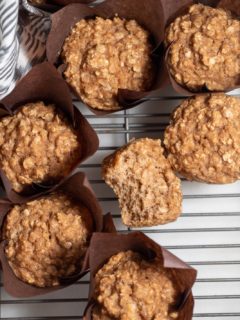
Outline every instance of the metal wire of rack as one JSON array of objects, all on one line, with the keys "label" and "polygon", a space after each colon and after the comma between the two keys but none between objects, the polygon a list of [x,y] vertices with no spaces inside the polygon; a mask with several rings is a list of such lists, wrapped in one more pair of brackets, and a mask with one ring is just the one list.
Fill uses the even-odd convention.
[{"label": "metal wire of rack", "polygon": [[[195,310],[193,319],[204,319],[233,320],[240,319],[240,182],[227,185],[210,185],[186,181],[182,178],[183,198],[183,214],[176,222],[163,226],[140,229],[153,239],[190,264],[198,270],[198,278],[194,288],[195,304]],[[183,97],[177,96],[169,89],[151,101],[133,109],[108,116],[100,117],[93,115],[79,103],[75,101],[97,132],[100,139],[100,147],[97,153],[85,163],[81,167],[87,174],[105,212],[111,211],[114,216],[114,220],[119,232],[125,233],[132,231],[122,225],[117,201],[112,191],[102,181],[100,173],[101,161],[105,156],[134,137],[161,137],[165,128],[169,121],[169,115]],[[27,299],[15,299],[6,294],[1,282],[0,293],[0,320],[53,320],[57,319],[61,320],[82,319],[82,313],[87,301],[88,287],[88,275],[85,278],[70,287],[48,295]],[[238,96],[240,92],[235,91],[234,95]]]}]

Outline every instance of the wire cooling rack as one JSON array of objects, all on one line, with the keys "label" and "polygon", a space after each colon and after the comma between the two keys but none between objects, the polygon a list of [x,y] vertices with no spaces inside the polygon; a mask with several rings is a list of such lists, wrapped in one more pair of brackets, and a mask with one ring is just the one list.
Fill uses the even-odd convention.
[{"label": "wire cooling rack", "polygon": [[[182,186],[184,195],[182,216],[175,222],[159,227],[140,229],[153,239],[190,264],[198,270],[198,278],[194,288],[195,304],[194,319],[204,319],[233,320],[240,319],[240,182],[227,185],[209,185],[200,183],[190,182],[183,179]],[[87,174],[105,212],[111,211],[114,216],[114,220],[119,232],[132,232],[121,224],[120,213],[116,199],[110,188],[104,184],[101,178],[100,169],[102,159],[117,148],[135,137],[152,137],[157,138],[161,137],[165,128],[169,121],[169,115],[184,97],[179,97],[169,89],[152,101],[130,110],[103,117],[92,115],[84,106],[77,102],[76,103],[98,133],[100,140],[100,149],[89,161],[84,163],[81,167]],[[86,304],[88,291],[88,276],[70,287],[54,293],[30,299],[15,299],[6,294],[2,286],[0,292],[0,314],[2,320],[53,320],[57,319],[61,320],[82,319],[81,315]],[[239,96],[240,91],[232,93]]]}]

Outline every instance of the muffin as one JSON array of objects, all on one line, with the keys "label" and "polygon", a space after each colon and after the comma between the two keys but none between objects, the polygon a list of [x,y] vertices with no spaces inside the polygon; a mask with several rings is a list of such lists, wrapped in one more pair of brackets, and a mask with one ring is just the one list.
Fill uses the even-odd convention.
[{"label": "muffin", "polygon": [[163,153],[160,140],[144,138],[135,140],[124,146],[111,155],[104,159],[102,166],[102,176],[105,181],[114,191],[119,199],[123,223],[128,226],[135,227],[152,226],[169,222],[175,220],[180,215],[181,211],[182,194],[181,193],[180,179],[176,177]]},{"label": "muffin", "polygon": [[61,55],[66,67],[64,74],[67,82],[86,104],[95,109],[108,110],[117,110],[121,108],[117,98],[118,89],[126,89],[140,91],[144,91],[151,88],[154,76],[154,67],[151,55],[153,48],[150,39],[150,33],[144,29],[134,20],[127,20],[116,17],[113,19],[104,19],[98,16],[94,19],[82,19],[74,26],[64,43]]},{"label": "muffin", "polygon": [[39,100],[39,102],[29,103],[23,106],[12,116],[8,116],[0,119],[0,167],[12,185],[13,190],[17,192],[24,192],[32,183],[41,184],[51,184],[57,182],[71,171],[80,159],[81,151],[80,138],[66,118],[54,105],[47,104]]},{"label": "muffin", "polygon": [[115,319],[119,320],[140,319],[150,319],[169,320],[178,318],[178,313],[174,311],[176,305],[179,290],[175,282],[173,271],[164,268],[158,257],[150,261],[144,260],[139,253],[130,251],[121,252],[111,257],[107,263],[99,270],[95,276],[95,289],[94,296],[96,303],[92,316],[92,320],[107,320]]},{"label": "muffin", "polygon": [[168,153],[168,159],[173,169],[188,179],[211,183],[219,183],[217,184],[232,183],[240,178],[240,100],[236,98],[222,94],[212,94],[192,97],[184,101],[176,110],[173,115],[170,123],[165,132],[164,143]]},{"label": "muffin", "polygon": [[80,203],[74,200],[66,194],[61,192],[57,192],[39,199],[20,205],[14,205],[7,215],[3,226],[2,239],[6,240],[5,254],[8,260],[9,264],[17,278],[29,284],[39,287],[50,287],[59,285],[61,282],[61,278],[67,277],[81,270],[82,263],[89,243],[89,239],[93,229],[93,225],[89,210]]},{"label": "muffin", "polygon": [[218,5],[218,7],[220,7],[227,10],[231,11],[232,13],[238,16],[240,16],[240,1],[238,0],[221,0]]},{"label": "muffin", "polygon": [[240,76],[240,43],[239,39],[240,29],[240,21],[232,17],[230,12],[219,8],[213,8],[199,4],[190,6],[190,8],[187,14],[179,17],[167,28],[165,36],[165,42],[166,46],[170,46],[167,58],[167,62],[170,73],[176,82],[186,88],[193,92],[198,92],[203,90],[216,91],[224,91],[239,84]]}]

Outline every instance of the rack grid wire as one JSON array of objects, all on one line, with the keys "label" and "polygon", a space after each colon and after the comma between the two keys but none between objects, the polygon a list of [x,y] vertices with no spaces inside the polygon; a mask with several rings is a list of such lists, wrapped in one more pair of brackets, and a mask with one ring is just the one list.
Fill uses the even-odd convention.
[{"label": "rack grid wire", "polygon": [[[198,278],[193,290],[195,298],[195,307],[193,319],[204,319],[233,320],[240,319],[240,182],[227,185],[210,185],[182,180],[183,198],[183,213],[177,221],[163,226],[133,230],[141,230],[151,238],[191,265],[198,270]],[[102,117],[95,116],[79,102],[74,101],[98,133],[100,141],[100,147],[97,153],[80,167],[88,176],[105,213],[112,212],[117,229],[121,233],[130,232],[134,229],[127,229],[121,222],[117,199],[110,188],[101,180],[101,163],[103,158],[133,138],[146,137],[161,138],[171,113],[184,97],[177,95],[169,87],[164,93],[160,93],[154,98],[138,107],[125,111]],[[5,320],[53,320],[57,319],[61,320],[82,319],[82,313],[87,301],[89,277],[88,275],[84,279],[65,289],[43,296],[26,299],[16,299],[9,296],[4,290],[2,283],[0,289],[0,319]],[[240,91],[235,91],[230,93],[239,97]]]}]

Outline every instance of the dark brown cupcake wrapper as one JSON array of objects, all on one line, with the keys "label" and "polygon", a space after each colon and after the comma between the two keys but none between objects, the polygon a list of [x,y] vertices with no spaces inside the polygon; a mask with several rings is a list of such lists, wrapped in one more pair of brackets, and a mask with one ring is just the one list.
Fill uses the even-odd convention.
[{"label": "dark brown cupcake wrapper", "polygon": [[28,0],[29,5],[30,5],[36,8],[50,13],[54,13],[55,12],[61,8],[59,5],[57,5],[50,1],[48,1],[44,4],[36,4],[32,3],[29,1]]},{"label": "dark brown cupcake wrapper", "polygon": [[[186,87],[178,83],[171,74],[168,64],[168,58],[169,52],[171,48],[171,44],[170,44],[165,51],[165,64],[169,80],[171,84],[175,91],[181,94],[186,96],[190,96],[199,94],[214,93],[223,92],[227,92],[240,88],[240,76],[239,79],[239,83],[235,86],[225,89],[227,90],[221,91],[211,91],[206,88],[202,88],[204,89],[200,91],[192,91],[190,90]],[[192,0],[191,2],[190,0],[188,5],[184,5],[177,11],[171,17],[167,23],[165,27],[165,30],[169,23],[170,23],[179,16],[186,14],[189,6],[195,3],[199,3],[199,1],[196,1]],[[220,1],[221,0],[208,0],[204,1],[200,1],[202,2],[206,5],[213,7],[217,7]]]},{"label": "dark brown cupcake wrapper", "polygon": [[[154,40],[155,49],[153,53],[153,57],[154,61],[159,60],[156,66],[157,70],[157,74],[155,82],[150,91],[146,92],[123,90],[119,90],[119,98],[122,108],[118,110],[99,110],[88,107],[92,112],[98,115],[104,115],[131,108],[141,103],[141,99],[151,94],[153,90],[157,90],[165,86],[168,77],[164,63],[164,52],[160,45],[164,38],[164,31],[166,23],[176,10],[177,11],[184,4],[188,4],[190,0],[182,0],[180,5],[179,0],[106,0],[102,3],[97,5],[93,8],[82,4],[75,4],[69,5],[52,15],[52,24],[47,43],[47,59],[57,67],[63,75],[64,66],[61,62],[60,56],[64,42],[75,24],[82,19],[98,16],[105,18],[112,18],[117,14],[123,18],[136,20],[141,25],[150,32]],[[82,99],[77,95],[80,100]]]},{"label": "dark brown cupcake wrapper", "polygon": [[125,235],[119,234],[95,233],[91,240],[89,252],[90,258],[90,268],[91,272],[89,296],[89,301],[84,313],[84,320],[91,320],[92,309],[95,304],[93,297],[95,286],[95,275],[100,268],[108,261],[110,257],[120,252],[129,250],[138,252],[147,260],[151,260],[156,256],[160,258],[164,267],[174,269],[174,275],[182,293],[177,310],[176,310],[179,314],[178,320],[191,320],[192,318],[194,302],[192,292],[192,287],[196,279],[197,271],[172,254],[142,233],[140,232],[134,232]]},{"label": "dark brown cupcake wrapper", "polygon": [[[87,207],[91,214],[91,217],[94,223],[93,232],[115,232],[116,230],[110,213],[104,216],[102,214],[102,210],[91,188],[86,176],[83,172],[77,172],[77,173],[65,180],[62,184],[55,187],[36,199],[38,199],[55,191],[62,191],[80,202]],[[73,275],[68,277],[62,278],[60,281],[61,285],[53,287],[40,288],[26,283],[17,278],[9,265],[8,260],[4,252],[6,241],[3,239],[0,244],[0,261],[3,272],[3,284],[6,291],[13,296],[18,297],[29,297],[44,294],[58,290],[74,283],[85,275],[89,270],[89,248],[85,255],[81,270]],[[4,220],[9,211],[13,206],[15,205],[5,198],[0,201],[0,230],[2,230]]]},{"label": "dark brown cupcake wrapper", "polygon": [[[17,111],[19,107],[27,103],[41,100],[47,102],[52,103],[64,113],[69,120],[71,125],[73,126],[80,136],[81,152],[81,157],[72,170],[73,171],[81,163],[96,152],[99,145],[99,141],[96,133],[81,113],[72,103],[72,99],[68,87],[56,70],[51,64],[46,62],[36,66],[22,79],[11,93],[0,102],[0,116],[12,115]],[[29,188],[28,194],[19,194],[14,191],[10,182],[2,170],[0,170],[0,175],[8,198],[13,202],[21,202],[26,200],[37,194],[41,194],[53,186],[51,185],[44,185],[32,184]]]},{"label": "dark brown cupcake wrapper", "polygon": [[42,10],[52,13],[56,12],[64,6],[68,5],[72,3],[91,4],[93,4],[97,1],[95,0],[47,0],[45,4],[35,4],[28,1],[30,5]]},{"label": "dark brown cupcake wrapper", "polygon": [[[59,5],[64,6],[74,3],[89,4],[93,4],[98,0],[52,0],[53,3],[55,3]],[[50,1],[51,3],[51,0],[49,0]]]}]

